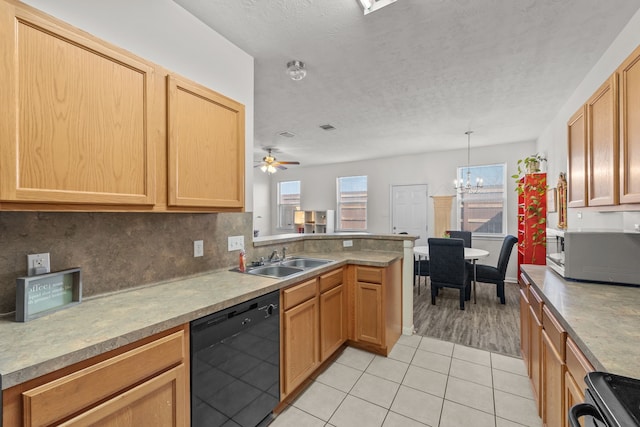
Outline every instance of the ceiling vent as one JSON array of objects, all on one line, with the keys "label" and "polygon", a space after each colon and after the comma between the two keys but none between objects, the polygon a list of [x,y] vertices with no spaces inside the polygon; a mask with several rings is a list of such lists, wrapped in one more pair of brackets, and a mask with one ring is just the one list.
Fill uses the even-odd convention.
[{"label": "ceiling vent", "polygon": [[334,130],[337,129],[333,126],[329,124],[319,125],[320,128],[326,131]]},{"label": "ceiling vent", "polygon": [[292,138],[296,135],[292,133],[287,131],[284,131],[279,133],[280,136],[288,138]]}]

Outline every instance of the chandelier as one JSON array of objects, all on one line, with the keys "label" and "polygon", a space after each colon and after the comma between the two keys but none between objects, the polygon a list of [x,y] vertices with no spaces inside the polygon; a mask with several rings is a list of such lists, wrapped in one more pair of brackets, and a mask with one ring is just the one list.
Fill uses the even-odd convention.
[{"label": "chandelier", "polygon": [[305,68],[305,64],[301,61],[297,60],[293,60],[288,62],[286,66],[287,68],[287,74],[292,80],[297,81],[302,80],[306,76],[307,72]]},{"label": "chandelier", "polygon": [[478,177],[475,182],[475,185],[472,185],[471,181],[470,162],[470,138],[472,131],[467,131],[464,133],[468,136],[467,159],[467,164],[466,181],[462,178],[454,180],[454,187],[459,194],[468,193],[477,193],[483,185],[483,179]]}]

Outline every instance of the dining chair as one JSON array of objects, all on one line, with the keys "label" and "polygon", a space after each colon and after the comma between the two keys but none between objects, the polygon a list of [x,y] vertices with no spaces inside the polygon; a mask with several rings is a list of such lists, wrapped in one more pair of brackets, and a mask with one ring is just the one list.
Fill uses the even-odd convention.
[{"label": "dining chair", "polygon": [[497,287],[496,292],[501,304],[506,304],[505,296],[504,283],[507,267],[513,247],[518,241],[516,237],[512,235],[507,235],[504,239],[502,245],[497,264],[496,266],[483,265],[481,264],[476,265],[476,281],[479,282],[496,284]]},{"label": "dining chair", "polygon": [[472,232],[468,231],[451,230],[447,230],[446,232],[449,236],[451,238],[458,238],[463,240],[464,242],[464,247],[471,248],[472,246]]},{"label": "dining chair", "polygon": [[431,290],[431,304],[435,305],[436,298],[439,288],[446,287],[455,288],[459,289],[460,293],[459,301],[461,310],[464,310],[464,304],[470,294],[468,291],[470,284],[468,280],[468,271],[464,257],[464,243],[462,239],[452,238],[428,238]]},{"label": "dining chair", "polygon": [[415,261],[414,259],[414,285],[418,285],[418,295],[420,295],[420,281],[423,276],[425,279],[425,285],[426,287],[426,277],[430,277],[430,264],[429,260],[421,259],[419,255]]}]

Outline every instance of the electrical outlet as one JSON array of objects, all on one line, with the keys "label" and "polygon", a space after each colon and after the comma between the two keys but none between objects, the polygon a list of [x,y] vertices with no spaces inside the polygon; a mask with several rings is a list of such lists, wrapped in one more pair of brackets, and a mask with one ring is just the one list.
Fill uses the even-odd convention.
[{"label": "electrical outlet", "polygon": [[28,276],[50,273],[50,253],[41,253],[39,254],[33,254],[27,255],[27,268]]},{"label": "electrical outlet", "polygon": [[343,242],[343,247],[352,247],[353,245],[353,241],[351,240],[346,240],[344,241]]},{"label": "electrical outlet", "polygon": [[194,247],[193,245],[194,251],[194,257],[202,257],[204,253],[203,240],[197,240],[195,241],[194,242]]},{"label": "electrical outlet", "polygon": [[244,250],[244,236],[240,235],[241,236],[229,236],[228,239],[228,251]]}]

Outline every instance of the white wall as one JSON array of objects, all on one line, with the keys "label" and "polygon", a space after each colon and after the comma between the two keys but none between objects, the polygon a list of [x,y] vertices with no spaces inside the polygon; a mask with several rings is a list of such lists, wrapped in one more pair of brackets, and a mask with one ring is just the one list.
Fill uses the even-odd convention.
[{"label": "white wall", "polygon": [[[558,112],[554,119],[537,140],[538,151],[547,153],[548,162],[549,184],[552,188],[556,185],[559,173],[567,171],[567,121],[605,81],[640,43],[640,9],[633,17],[606,51],[598,62],[579,85],[571,96]],[[599,212],[594,208],[586,209],[568,209],[568,228],[601,228],[632,229],[634,224],[640,223],[640,212]],[[550,214],[548,219],[550,227],[557,225],[557,214]],[[583,218],[577,217],[580,212]]]},{"label": "white wall", "polygon": [[[336,209],[336,178],[341,176],[368,175],[368,231],[374,233],[391,233],[390,200],[390,185],[411,184],[428,184],[429,196],[456,194],[452,188],[457,166],[466,166],[467,150],[463,150],[446,151],[357,162],[343,163],[314,167],[292,167],[284,171],[279,171],[270,178],[272,199],[270,210],[272,234],[279,232],[275,229],[275,195],[278,181],[301,180],[301,209],[306,210],[317,210]],[[517,200],[514,181],[509,177],[517,172],[517,160],[536,152],[535,141],[471,148],[471,165],[507,163],[508,203],[506,214],[508,219],[508,234],[517,235]],[[485,248],[491,252],[491,257],[482,262],[496,265],[502,239],[474,239],[474,246]],[[428,227],[430,231],[434,228],[432,199],[428,200]],[[509,266],[508,277],[515,278],[516,262],[513,256]],[[262,183],[255,188],[256,195],[266,191]],[[255,215],[266,217],[266,213],[258,212],[257,201]],[[452,211],[452,227],[455,226],[455,211]]]},{"label": "white wall", "polygon": [[250,212],[253,208],[253,169],[252,165],[254,109],[254,61],[252,57],[228,41],[171,0],[55,0],[25,0],[28,4],[104,40],[204,85],[245,105],[245,140],[246,162],[245,201],[246,210]]}]

